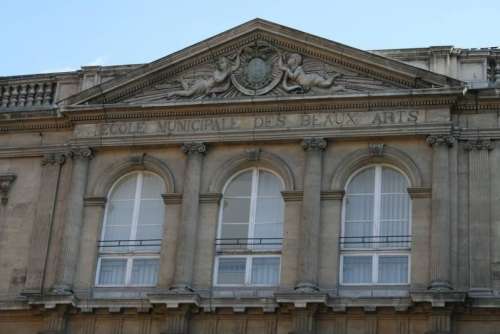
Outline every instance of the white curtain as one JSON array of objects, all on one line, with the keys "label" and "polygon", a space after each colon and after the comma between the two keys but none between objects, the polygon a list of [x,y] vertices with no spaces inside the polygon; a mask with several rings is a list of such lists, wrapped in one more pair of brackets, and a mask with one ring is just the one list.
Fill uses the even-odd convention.
[{"label": "white curtain", "polygon": [[148,286],[156,285],[157,281],[158,274],[159,268],[159,259],[133,259],[132,271],[131,276],[130,283],[133,285],[150,285]]},{"label": "white curtain", "polygon": [[[409,235],[409,219],[410,199],[407,191],[408,183],[405,177],[395,170],[388,168],[382,168],[381,193],[380,226],[380,236],[405,236]],[[379,244],[382,247],[409,247],[409,242],[393,242],[396,241],[405,241],[407,238],[395,237],[391,237],[388,243]]]},{"label": "white curtain", "polygon": [[100,285],[121,285],[125,284],[125,280],[127,261],[126,259],[120,259],[102,258],[100,262],[100,269],[98,283]]},{"label": "white curtain", "polygon": [[236,284],[243,285],[245,282],[246,262],[246,258],[219,258],[218,263],[218,267],[217,284]]},{"label": "white curtain", "polygon": [[[375,184],[375,168],[368,168],[355,176],[351,181],[347,190],[345,201],[345,227],[344,236],[349,238],[344,239],[344,248],[348,248],[371,247],[370,243],[361,243],[373,240],[369,238],[363,240],[361,237],[369,237],[373,235],[373,212]],[[352,238],[354,237],[359,237],[361,238]]]},{"label": "white curtain", "polygon": [[378,268],[378,279],[379,283],[395,283],[408,284],[408,256],[380,256],[378,260],[379,261]]},{"label": "white curtain", "polygon": [[251,283],[254,284],[277,285],[279,283],[280,257],[267,257],[263,258],[252,258],[252,264]]},{"label": "white curtain", "polygon": [[372,256],[343,256],[343,283],[372,283]]}]

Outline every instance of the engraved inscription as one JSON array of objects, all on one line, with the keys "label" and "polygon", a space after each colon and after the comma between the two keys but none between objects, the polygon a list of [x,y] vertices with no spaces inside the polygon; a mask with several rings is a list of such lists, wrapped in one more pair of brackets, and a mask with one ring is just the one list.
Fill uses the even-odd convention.
[{"label": "engraved inscription", "polygon": [[374,127],[392,125],[408,125],[426,122],[425,111],[421,110],[411,110],[409,111],[344,112],[340,111],[292,114],[272,114],[255,116],[207,117],[167,119],[151,121],[138,121],[105,123],[93,126],[83,125],[76,128],[75,133],[77,137],[94,137],[99,136],[104,137],[158,135],[168,135],[224,133],[251,131],[278,130],[324,129],[367,127]]}]

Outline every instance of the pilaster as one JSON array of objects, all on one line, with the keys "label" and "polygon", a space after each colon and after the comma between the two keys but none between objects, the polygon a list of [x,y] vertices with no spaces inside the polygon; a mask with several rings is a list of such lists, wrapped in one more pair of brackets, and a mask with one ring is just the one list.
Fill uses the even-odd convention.
[{"label": "pilaster", "polygon": [[87,183],[89,164],[94,155],[93,149],[86,147],[72,149],[68,155],[72,162],[71,191],[69,195],[66,209],[64,230],[62,244],[58,260],[56,283],[53,288],[53,292],[57,294],[72,294],[73,282],[75,275],[80,245],[80,239],[83,220],[84,203],[84,199]]},{"label": "pilaster", "polygon": [[318,305],[309,305],[308,307],[302,308],[295,308],[292,313],[293,315],[293,331],[290,333],[297,334],[312,334],[316,333],[315,315],[317,311]]},{"label": "pilaster", "polygon": [[199,206],[200,184],[202,172],[203,157],[206,152],[207,148],[204,143],[195,142],[193,143],[186,143],[182,145],[181,150],[187,155],[187,159],[183,187],[183,194],[181,208],[181,221],[176,259],[176,267],[174,285],[174,290],[185,291],[192,291],[192,286],[194,267],[194,263],[196,248],[197,233],[199,216]]},{"label": "pilaster", "polygon": [[432,175],[432,213],[431,236],[431,259],[430,268],[431,277],[430,290],[450,290],[451,288],[451,230],[450,215],[451,211],[449,165],[449,149],[455,142],[455,138],[448,135],[437,135],[427,137],[427,143],[431,145],[433,150]]},{"label": "pilaster", "polygon": [[493,148],[493,143],[489,140],[471,140],[465,143],[464,147],[469,153],[469,238],[470,286],[471,293],[486,293],[491,292],[491,282],[490,229],[490,186],[489,163],[489,153]]},{"label": "pilaster", "polygon": [[27,295],[34,294],[41,294],[44,283],[47,258],[50,244],[58,194],[62,167],[66,161],[66,153],[51,153],[45,155],[42,159],[41,183],[36,206],[35,221],[31,235],[30,250],[28,257],[27,273],[25,286],[22,293]]},{"label": "pilaster", "polygon": [[303,196],[301,222],[301,235],[300,242],[302,252],[299,259],[298,282],[296,290],[304,292],[317,291],[318,287],[319,239],[321,228],[320,220],[321,218],[321,189],[323,152],[327,145],[327,141],[322,138],[307,138],[302,141],[302,146],[305,152],[304,191]]}]

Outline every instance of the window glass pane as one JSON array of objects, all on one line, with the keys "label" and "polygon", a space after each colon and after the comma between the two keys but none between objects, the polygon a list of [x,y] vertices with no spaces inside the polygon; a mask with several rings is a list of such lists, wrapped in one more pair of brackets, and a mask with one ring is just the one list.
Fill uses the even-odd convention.
[{"label": "window glass pane", "polygon": [[256,219],[256,223],[263,222],[283,222],[284,202],[281,196],[280,197],[268,198],[264,197],[264,198],[257,198]]},{"label": "window glass pane", "polygon": [[380,214],[382,219],[408,219],[409,213],[410,199],[408,194],[381,194],[381,210]]},{"label": "window glass pane", "polygon": [[238,175],[238,176],[233,179],[226,189],[224,196],[250,196],[251,193],[252,177],[253,174],[252,171],[248,171]]},{"label": "window glass pane", "polygon": [[[373,247],[375,245],[372,242],[374,238],[371,238],[373,229],[372,222],[361,222],[349,221],[345,223],[345,227],[343,243],[343,248],[348,248]],[[361,238],[363,237],[369,237],[367,238]]]},{"label": "window glass pane", "polygon": [[277,285],[279,284],[280,258],[278,257],[267,257],[263,258],[252,258],[252,264],[251,283],[254,284]]},{"label": "window glass pane", "polygon": [[250,198],[224,198],[223,203],[223,222],[249,222]]},{"label": "window glass pane", "polygon": [[395,283],[408,284],[408,256],[380,256],[379,259],[378,277],[379,283]]},{"label": "window glass pane", "polygon": [[159,225],[163,225],[164,221],[164,217],[165,205],[162,200],[141,200],[140,207],[138,225],[150,225],[154,224]]},{"label": "window glass pane", "polygon": [[161,194],[165,193],[163,179],[157,175],[150,173],[143,173],[143,183],[141,197],[143,199],[156,199],[161,200]]},{"label": "window glass pane", "polygon": [[156,285],[157,281],[158,274],[159,268],[159,259],[134,259],[133,261],[131,277],[131,284],[136,285],[146,285],[151,286]]},{"label": "window glass pane", "polygon": [[100,264],[100,270],[98,280],[98,285],[124,285],[125,283],[126,266],[127,260],[125,259],[118,259],[102,258]]},{"label": "window glass pane", "polygon": [[373,206],[374,202],[373,195],[346,195],[346,202],[345,206],[346,210],[346,214],[345,219],[348,220],[373,220]]},{"label": "window glass pane", "polygon": [[361,172],[354,177],[349,184],[348,188],[347,193],[351,194],[370,193],[374,193],[375,166],[370,168],[366,169]]},{"label": "window glass pane", "polygon": [[248,224],[222,224],[221,234],[221,238],[225,239],[228,238],[248,238]]},{"label": "window glass pane", "polygon": [[372,256],[343,256],[343,283],[372,283]]},{"label": "window glass pane", "polygon": [[262,224],[255,224],[254,231],[254,237],[257,238],[282,238],[283,234],[283,225],[280,223],[264,223]]},{"label": "window glass pane", "polygon": [[382,193],[407,193],[407,188],[408,186],[406,178],[400,173],[392,168],[382,167],[382,190],[381,188]]},{"label": "window glass pane", "polygon": [[134,199],[136,190],[137,180],[138,173],[134,173],[123,177],[114,187],[111,196],[111,200]]},{"label": "window glass pane", "polygon": [[259,196],[277,196],[281,197],[282,184],[279,178],[271,173],[263,171],[259,171],[258,195]]},{"label": "window glass pane", "polygon": [[245,281],[246,258],[220,258],[218,262],[218,277],[217,284],[238,284],[243,285]]},{"label": "window glass pane", "polygon": [[107,217],[106,224],[116,226],[116,225],[125,226],[131,226],[132,222],[132,217],[134,202],[133,200],[126,200],[122,201],[112,201],[108,204],[107,211]]}]

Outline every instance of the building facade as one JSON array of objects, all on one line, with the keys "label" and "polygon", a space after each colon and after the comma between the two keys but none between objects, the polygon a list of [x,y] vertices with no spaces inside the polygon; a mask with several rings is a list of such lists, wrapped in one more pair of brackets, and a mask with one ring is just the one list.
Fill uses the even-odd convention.
[{"label": "building facade", "polygon": [[451,47],[364,51],[278,25],[258,18],[149,64],[116,66],[91,66],[72,72],[0,77],[0,333],[142,334],[289,333],[345,334],[500,333],[500,147],[494,145],[500,137],[500,51],[494,48],[465,50]]}]

